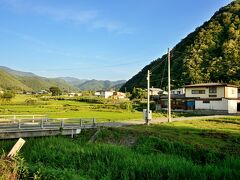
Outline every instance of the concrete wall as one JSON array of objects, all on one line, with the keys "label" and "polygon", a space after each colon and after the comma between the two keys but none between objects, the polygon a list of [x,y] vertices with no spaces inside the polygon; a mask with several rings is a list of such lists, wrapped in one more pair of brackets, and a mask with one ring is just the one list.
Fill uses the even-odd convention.
[{"label": "concrete wall", "polygon": [[229,113],[237,113],[237,105],[238,101],[236,100],[232,100],[224,99],[224,98],[220,101],[216,101],[212,100],[208,102],[210,103],[203,103],[203,101],[197,100],[195,102],[195,109],[198,110],[220,110],[227,111]]},{"label": "concrete wall", "polygon": [[210,103],[203,103],[203,101],[201,100],[196,100],[195,103],[195,109],[205,109],[212,110],[210,109],[215,110],[228,110],[228,104],[227,100],[218,101],[214,101],[212,100],[208,102]]},{"label": "concrete wall", "polygon": [[238,101],[236,100],[227,100],[228,102],[228,113],[237,113],[237,105]]}]

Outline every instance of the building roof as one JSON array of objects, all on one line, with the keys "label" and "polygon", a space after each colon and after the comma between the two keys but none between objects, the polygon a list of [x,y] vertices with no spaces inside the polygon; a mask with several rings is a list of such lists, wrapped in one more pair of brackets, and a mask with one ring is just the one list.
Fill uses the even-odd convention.
[{"label": "building roof", "polygon": [[196,87],[206,87],[219,86],[234,87],[238,87],[240,86],[225,83],[201,83],[203,84],[198,84],[186,85],[185,88]]}]

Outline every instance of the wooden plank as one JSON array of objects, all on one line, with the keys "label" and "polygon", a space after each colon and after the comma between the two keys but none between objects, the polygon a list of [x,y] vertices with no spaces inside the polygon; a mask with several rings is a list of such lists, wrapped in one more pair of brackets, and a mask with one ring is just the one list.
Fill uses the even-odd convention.
[{"label": "wooden plank", "polygon": [[9,158],[16,156],[16,155],[25,143],[25,140],[21,138],[19,138],[19,139],[13,147],[7,156],[7,157],[11,157]]}]

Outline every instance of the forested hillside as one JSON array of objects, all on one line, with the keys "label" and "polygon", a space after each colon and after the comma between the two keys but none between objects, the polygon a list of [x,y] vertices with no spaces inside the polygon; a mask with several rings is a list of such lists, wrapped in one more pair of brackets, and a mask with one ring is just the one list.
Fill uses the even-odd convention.
[{"label": "forested hillside", "polygon": [[[179,43],[171,50],[171,70],[172,84],[174,88],[180,87],[187,84],[210,82],[222,82],[240,84],[240,1],[238,0],[222,8],[213,15],[211,19],[191,33]],[[122,86],[121,90],[124,91],[126,87],[129,92],[135,87],[146,87],[146,78],[147,70],[151,70],[152,73],[151,78],[151,86],[163,88],[167,86],[167,55],[163,55],[162,57],[154,61],[142,69],[138,74],[133,77]]]},{"label": "forested hillside", "polygon": [[69,84],[63,80],[56,78],[46,78],[38,76],[32,73],[23,72],[14,70],[6,67],[0,66],[0,88],[4,90],[8,89],[9,90],[17,90],[34,91],[38,91],[43,89],[47,90],[52,86],[56,86],[60,88],[61,90],[66,91],[70,90],[77,91],[78,89]]}]

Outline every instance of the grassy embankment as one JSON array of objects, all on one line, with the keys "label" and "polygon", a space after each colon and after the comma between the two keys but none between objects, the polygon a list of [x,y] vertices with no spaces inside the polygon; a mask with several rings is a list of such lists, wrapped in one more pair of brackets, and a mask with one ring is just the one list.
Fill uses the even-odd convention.
[{"label": "grassy embankment", "polygon": [[[28,176],[32,177],[37,174],[42,178],[51,179],[240,179],[240,117],[224,118],[212,120],[197,120],[145,126],[133,126],[118,128],[103,128],[99,133],[95,143],[89,143],[87,142],[94,133],[93,131],[85,131],[79,137],[72,139],[65,137],[54,137],[46,138],[28,139],[21,152],[26,161],[29,171]],[[0,146],[6,151],[15,143],[12,141],[0,141]]]}]

